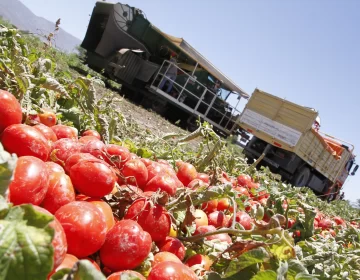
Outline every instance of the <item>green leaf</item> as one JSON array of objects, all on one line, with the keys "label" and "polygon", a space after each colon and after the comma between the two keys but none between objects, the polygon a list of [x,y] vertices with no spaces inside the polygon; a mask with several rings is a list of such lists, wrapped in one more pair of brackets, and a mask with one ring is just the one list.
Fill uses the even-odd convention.
[{"label": "green leaf", "polygon": [[67,279],[82,280],[106,280],[106,278],[101,272],[97,270],[91,262],[87,260],[79,260],[74,266],[71,270],[66,269],[62,269],[60,270],[51,277],[51,280]]},{"label": "green leaf", "polygon": [[285,260],[285,262],[281,262],[280,260],[279,267],[277,270],[277,280],[284,280],[286,279],[286,275],[288,271],[288,264]]},{"label": "green leaf", "polygon": [[251,278],[251,280],[277,280],[277,276],[276,272],[275,272],[271,270],[264,270],[266,271],[261,271],[256,274],[256,275]]},{"label": "green leaf", "polygon": [[5,193],[12,179],[14,168],[15,170],[17,160],[17,156],[14,154],[10,155],[9,153],[5,151],[1,143],[0,144],[0,195],[5,195]]},{"label": "green leaf", "polygon": [[38,228],[31,226],[27,226],[24,221],[12,221],[0,220],[0,279],[8,280],[17,279],[35,280],[46,279],[47,275],[51,272],[53,265],[53,247],[51,243],[54,233],[53,229],[49,227],[43,228]]},{"label": "green leaf", "polygon": [[1,195],[0,198],[0,219],[3,219],[8,213],[10,209],[10,207],[8,203],[6,201]]},{"label": "green leaf", "polygon": [[64,279],[64,276],[66,276],[70,274],[71,270],[72,269],[67,268],[63,268],[63,269],[58,270],[56,273],[51,276],[50,280],[60,280]]},{"label": "green leaf", "polygon": [[137,151],[137,155],[144,158],[149,158],[154,154],[151,151],[145,148],[139,148]]}]

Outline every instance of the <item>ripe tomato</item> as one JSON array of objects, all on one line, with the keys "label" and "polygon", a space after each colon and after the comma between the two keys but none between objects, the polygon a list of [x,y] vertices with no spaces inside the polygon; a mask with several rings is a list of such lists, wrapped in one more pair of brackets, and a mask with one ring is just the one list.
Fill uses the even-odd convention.
[{"label": "ripe tomato", "polygon": [[204,183],[209,184],[210,182],[210,178],[208,174],[202,173],[198,173],[196,179],[202,180]]},{"label": "ripe tomato", "polygon": [[78,137],[78,133],[76,128],[64,125],[53,125],[55,126],[51,126],[51,128],[55,133],[58,139],[67,138],[73,139],[77,139]]},{"label": "ripe tomato", "polygon": [[290,218],[289,217],[288,222],[287,228],[289,228],[293,227],[294,223],[295,225],[295,220]]},{"label": "ripe tomato", "polygon": [[95,157],[101,159],[103,158],[103,150],[105,146],[105,144],[101,141],[97,139],[96,140],[92,140],[88,141],[85,145],[81,147],[81,153],[87,153],[91,154]]},{"label": "ripe tomato", "polygon": [[209,213],[208,216],[209,225],[212,225],[217,228],[226,227],[228,226],[229,221],[228,217],[223,213],[225,212],[219,211],[214,211],[216,212]]},{"label": "ripe tomato", "polygon": [[195,179],[191,181],[187,186],[187,188],[193,189],[193,190],[201,187],[202,188],[206,188],[210,186],[208,184],[203,182],[203,181],[199,179]]},{"label": "ripe tomato", "polygon": [[236,190],[238,193],[239,198],[242,194],[243,195],[247,197],[251,197],[250,196],[248,189],[244,187],[238,186],[233,189]]},{"label": "ripe tomato", "polygon": [[115,163],[115,167],[122,168],[125,163],[130,159],[130,151],[125,147],[113,144],[109,144],[104,147],[104,151],[105,155],[104,154],[105,161],[109,163],[110,164],[111,162]]},{"label": "ripe tomato", "polygon": [[232,209],[231,204],[231,200],[228,198],[222,198],[218,200],[217,210],[221,211],[230,210]]},{"label": "ripe tomato", "polygon": [[43,124],[38,124],[32,127],[38,130],[38,131],[42,133],[45,138],[49,141],[54,142],[58,140],[56,136],[56,135],[52,129],[47,126]]},{"label": "ripe tomato", "polygon": [[[252,227],[251,222],[251,218],[246,212],[240,211],[236,213],[236,222],[243,226],[245,230],[250,230]],[[232,222],[233,217],[232,217],[229,222],[229,227]]]},{"label": "ripe tomato", "polygon": [[38,113],[39,118],[41,123],[49,127],[56,125],[57,119],[55,113],[50,110],[46,109],[42,109],[42,112],[40,113]]},{"label": "ripe tomato", "polygon": [[1,136],[1,141],[4,149],[10,153],[16,153],[18,157],[25,156],[33,156],[45,161],[48,159],[49,154],[50,150],[50,146],[47,140],[40,131],[30,126],[23,124],[14,124],[7,127],[3,132]]},{"label": "ripe tomato", "polygon": [[53,268],[56,269],[64,260],[66,255],[67,249],[67,245],[66,236],[63,228],[59,221],[48,211],[45,209],[38,206],[33,205],[34,209],[38,211],[46,214],[53,217],[55,219],[48,225],[54,229],[54,236],[52,242],[52,243],[54,250],[54,263]]},{"label": "ripe tomato", "polygon": [[185,163],[181,163],[178,169],[177,174],[178,179],[186,186],[193,180],[196,179],[196,178],[198,174],[195,168],[192,164],[183,162]]},{"label": "ripe tomato", "polygon": [[153,161],[147,158],[140,158],[140,160],[144,163],[146,167],[152,164]]},{"label": "ripe tomato", "polygon": [[74,154],[79,153],[80,149],[80,146],[78,141],[72,139],[64,138],[65,139],[60,139],[53,143],[51,153],[51,160],[61,165],[63,165],[70,156]]},{"label": "ripe tomato", "polygon": [[113,172],[105,163],[88,161],[89,160],[82,160],[70,168],[70,177],[72,181],[75,188],[81,193],[94,198],[100,198],[108,194],[112,191],[117,179],[116,175]]},{"label": "ripe tomato", "polygon": [[237,178],[238,185],[241,186],[246,187],[250,187],[251,181],[252,183],[252,179],[249,175],[245,174],[240,174]]},{"label": "ripe tomato", "polygon": [[84,144],[84,145],[88,143],[88,142],[94,140],[98,140],[98,141],[100,140],[96,137],[92,136],[83,136],[78,139],[79,143]]},{"label": "ripe tomato", "polygon": [[176,179],[172,176],[167,175],[163,174],[164,175],[158,175],[152,178],[146,185],[144,189],[144,191],[153,191],[155,192],[160,189],[161,190],[167,193],[171,196],[175,195],[176,193],[177,188]]},{"label": "ripe tomato", "polygon": [[185,256],[186,250],[184,246],[180,240],[176,238],[167,236],[165,239],[157,243],[158,249],[159,247],[160,252],[169,252],[174,254],[181,260],[183,260]]},{"label": "ripe tomato", "polygon": [[141,274],[135,271],[130,270],[126,270],[124,271],[116,272],[108,276],[107,280],[114,280],[129,279],[146,280],[146,278]]},{"label": "ripe tomato", "polygon": [[124,218],[134,220],[141,226],[143,230],[149,233],[153,241],[157,242],[158,241],[164,240],[170,231],[171,223],[170,215],[162,205],[156,204],[152,206],[145,198],[135,200],[129,208]]},{"label": "ripe tomato", "polygon": [[97,131],[93,130],[87,130],[83,132],[82,135],[83,136],[91,136],[95,137],[100,140],[101,140],[101,136]]},{"label": "ripe tomato", "polygon": [[107,227],[104,215],[98,210],[96,206],[89,202],[83,201],[75,201],[61,207],[55,214],[55,216],[59,221],[63,227],[65,232],[68,246],[68,252],[80,258],[89,256],[99,250],[103,244],[105,240]]},{"label": "ripe tomato", "polygon": [[[213,240],[217,239],[224,242],[230,243],[232,242],[230,237],[227,233],[224,233],[220,234],[216,234],[209,236],[205,237],[206,240]],[[206,226],[201,226],[195,230],[194,235],[203,234],[209,232],[216,231],[216,229],[214,226],[210,225]]]},{"label": "ripe tomato", "polygon": [[206,213],[210,213],[216,211],[217,209],[218,204],[218,200],[216,199],[214,200],[213,200],[203,203],[201,209],[205,211]]},{"label": "ripe tomato", "polygon": [[69,175],[71,167],[83,160],[91,161],[96,162],[100,162],[102,161],[96,158],[92,155],[87,153],[76,153],[69,156],[66,161],[65,164],[64,168],[67,174],[68,173]]},{"label": "ripe tomato", "polygon": [[42,207],[46,209],[53,214],[62,206],[74,201],[75,201],[75,192],[71,181],[69,176],[64,173],[60,173],[56,172],[49,175],[49,187],[44,199],[42,202]]},{"label": "ripe tomato", "polygon": [[158,264],[152,269],[147,279],[150,280],[170,280],[168,279],[177,280],[197,280],[198,278],[194,272],[190,268],[185,265],[184,264],[170,261],[166,261]]},{"label": "ripe tomato", "polygon": [[323,228],[321,229],[326,230],[332,227],[332,221],[330,219],[326,218],[323,219],[318,222],[318,227]]},{"label": "ripe tomato", "polygon": [[205,212],[199,209],[196,209],[194,215],[196,219],[195,220],[196,228],[198,228],[200,226],[207,226],[208,224],[208,218]]},{"label": "ripe tomato", "polygon": [[14,173],[14,177],[9,186],[10,197],[10,201],[15,205],[26,203],[30,203],[34,205],[40,205],[43,200],[44,199],[49,186],[49,178],[47,168],[44,162],[37,158],[29,156],[23,156],[18,159],[16,165]]},{"label": "ripe tomato", "polygon": [[122,172],[123,176],[125,177],[126,181],[128,184],[140,187],[142,189],[144,188],[148,180],[148,171],[146,167],[142,161],[138,159],[131,159],[126,162],[123,167]]},{"label": "ripe tomato", "polygon": [[113,228],[107,233],[105,242],[100,251],[100,258],[102,263],[112,271],[117,271],[121,270],[132,269],[140,265],[145,259],[151,251],[152,241],[150,235],[145,231],[142,228],[139,224],[131,220],[121,220],[115,224]]},{"label": "ripe tomato", "polygon": [[209,271],[212,264],[212,262],[209,257],[199,254],[197,254],[192,256],[185,262],[185,266],[186,265],[190,267],[194,265],[201,265],[205,270]]},{"label": "ripe tomato", "polygon": [[22,121],[22,110],[20,105],[16,98],[10,93],[6,91],[2,90],[0,90],[0,133],[7,127],[14,124],[20,124]]},{"label": "ripe tomato", "polygon": [[152,263],[152,267],[153,267],[162,262],[169,261],[177,262],[178,263],[182,263],[180,259],[174,254],[169,252],[160,252],[156,254],[155,253],[154,260]]},{"label": "ripe tomato", "polygon": [[337,225],[346,226],[346,223],[345,222],[341,217],[337,216],[333,218],[333,219]]},{"label": "ripe tomato", "polygon": [[45,162],[49,175],[53,173],[65,173],[64,169],[63,168],[63,167],[56,163],[52,162],[48,161],[50,162]]},{"label": "ripe tomato", "polygon": [[110,208],[109,204],[102,200],[98,199],[89,198],[85,200],[96,206],[100,212],[104,215],[107,227],[107,231],[108,231],[114,226],[115,222],[111,207]]}]

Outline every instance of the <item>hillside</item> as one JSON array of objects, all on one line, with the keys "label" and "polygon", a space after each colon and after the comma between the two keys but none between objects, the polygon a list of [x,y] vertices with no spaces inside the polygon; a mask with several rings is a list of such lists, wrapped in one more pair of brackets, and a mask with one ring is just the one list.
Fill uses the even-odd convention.
[{"label": "hillside", "polygon": [[[18,0],[0,0],[0,16],[11,23],[19,28],[19,29],[28,31],[35,34],[44,35],[48,34],[54,29],[55,23],[52,22],[44,18],[36,16],[35,14],[22,3]],[[68,33],[64,30],[60,28],[60,29],[55,38],[55,44],[57,48],[63,51],[68,52],[73,52],[76,46],[80,45],[81,40],[72,35]]]}]

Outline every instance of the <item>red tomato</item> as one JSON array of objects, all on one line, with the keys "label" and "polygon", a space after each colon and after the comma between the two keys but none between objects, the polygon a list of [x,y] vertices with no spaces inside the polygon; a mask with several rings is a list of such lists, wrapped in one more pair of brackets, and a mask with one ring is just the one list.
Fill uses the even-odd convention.
[{"label": "red tomato", "polygon": [[[206,240],[213,240],[217,239],[224,242],[230,243],[232,242],[230,237],[227,233],[223,233],[221,234],[216,234],[205,237]],[[216,228],[213,226],[210,225],[206,226],[201,226],[195,230],[194,235],[203,234],[209,232],[216,231]]]},{"label": "red tomato", "polygon": [[113,162],[118,168],[122,168],[125,163],[130,159],[130,151],[125,147],[117,145],[111,144],[109,144],[104,147],[104,153],[108,156],[104,156],[106,162],[110,163]]},{"label": "red tomato", "polygon": [[177,190],[176,179],[173,177],[168,175],[162,174],[164,175],[158,175],[152,178],[146,185],[144,189],[145,193],[147,191],[153,191],[155,192],[160,189],[161,190],[167,193],[171,196],[175,195]]},{"label": "red tomato", "polygon": [[100,258],[102,263],[112,271],[117,271],[121,270],[132,269],[140,265],[145,259],[151,251],[152,241],[150,235],[145,231],[142,228],[139,224],[131,220],[121,220],[115,224],[113,228],[107,233],[105,242],[100,251]]},{"label": "red tomato", "polygon": [[175,280],[197,280],[199,279],[196,275],[193,270],[181,263],[171,262],[172,261],[168,261],[157,264],[151,271],[147,279],[150,280],[170,280],[168,279]]},{"label": "red tomato", "polygon": [[52,173],[65,173],[64,168],[58,164],[53,162],[45,162],[47,169],[49,173],[49,175]]},{"label": "red tomato", "polygon": [[38,113],[39,118],[41,123],[49,127],[54,126],[56,124],[57,120],[56,114],[53,112],[47,109],[43,109],[41,113]]},{"label": "red tomato", "polygon": [[94,198],[100,198],[108,194],[112,191],[117,179],[116,175],[112,171],[105,163],[88,161],[89,160],[82,160],[70,168],[70,177],[72,181],[75,188],[81,193]]},{"label": "red tomato", "polygon": [[82,135],[83,136],[91,136],[95,137],[100,140],[101,140],[101,136],[97,131],[93,130],[87,130],[83,132]]},{"label": "red tomato", "polygon": [[197,177],[195,178],[201,180],[205,183],[208,184],[210,183],[210,180],[209,175],[208,175],[204,173],[198,173]]},{"label": "red tomato", "polygon": [[55,214],[55,216],[59,221],[63,227],[65,232],[68,246],[68,252],[80,258],[89,256],[99,250],[104,243],[107,229],[104,215],[98,210],[96,206],[89,202],[83,201],[75,201],[61,207]]},{"label": "red tomato", "polygon": [[171,223],[170,215],[163,206],[156,204],[153,207],[146,199],[142,198],[135,201],[129,208],[124,218],[133,220],[137,221],[144,231],[149,233],[153,241],[157,242],[165,239],[169,232],[170,231]]},{"label": "red tomato", "polygon": [[98,199],[87,198],[89,199],[85,200],[95,205],[100,211],[104,215],[107,227],[107,231],[108,231],[114,226],[115,222],[111,207],[110,208],[109,204],[102,200]]},{"label": "red tomato", "polygon": [[240,174],[237,178],[238,184],[241,186],[246,187],[250,187],[251,181],[252,183],[252,178],[248,175],[244,174]]},{"label": "red tomato", "polygon": [[67,174],[68,173],[69,175],[71,167],[83,160],[96,162],[100,162],[102,161],[96,158],[92,155],[87,153],[76,153],[69,156],[66,161],[65,164],[64,168]]},{"label": "red tomato", "polygon": [[226,227],[228,226],[229,221],[228,217],[223,213],[225,212],[219,211],[214,211],[216,212],[209,213],[208,216],[209,225],[212,225],[217,228]]},{"label": "red tomato", "polygon": [[63,138],[65,139],[60,139],[53,143],[52,147],[51,156],[52,161],[53,161],[61,165],[63,165],[70,156],[74,154],[79,153],[80,149],[80,147],[79,142],[73,139]]},{"label": "red tomato", "polygon": [[6,91],[2,90],[0,90],[0,133],[7,127],[14,124],[20,124],[22,121],[22,110],[20,105],[16,98],[10,93]]},{"label": "red tomato", "polygon": [[288,220],[288,224],[287,228],[289,228],[293,227],[294,223],[295,225],[295,220],[290,218]]},{"label": "red tomato", "polygon": [[36,112],[36,114],[28,113],[26,117],[25,124],[30,125],[35,125],[40,123],[40,120]]},{"label": "red tomato", "polygon": [[194,215],[196,219],[195,220],[196,228],[198,228],[200,226],[207,226],[208,224],[208,218],[205,212],[199,209],[196,209]]},{"label": "red tomato", "polygon": [[14,177],[9,186],[10,197],[10,201],[15,205],[30,203],[34,205],[40,205],[43,200],[44,199],[49,186],[49,178],[47,168],[44,162],[37,158],[29,156],[23,156],[18,159],[16,165],[14,173]]},{"label": "red tomato", "polygon": [[180,259],[174,254],[169,252],[160,252],[156,254],[155,253],[153,264],[152,262],[152,267],[153,267],[162,262],[169,261],[177,262],[178,263],[182,263]]},{"label": "red tomato", "polygon": [[38,131],[42,133],[45,138],[49,141],[54,142],[58,140],[56,136],[56,135],[52,129],[47,126],[43,124],[38,124],[32,127],[38,130]]},{"label": "red tomato", "polygon": [[218,200],[216,199],[214,200],[213,200],[203,203],[201,209],[205,211],[206,213],[210,213],[216,211],[217,209],[218,204]]},{"label": "red tomato", "polygon": [[18,157],[25,156],[33,156],[45,161],[48,159],[49,154],[50,150],[50,146],[47,140],[40,131],[30,126],[23,124],[14,124],[7,127],[3,132],[1,136],[1,141],[4,149],[10,153],[16,153]]},{"label": "red tomato", "polygon": [[[236,222],[243,226],[245,230],[250,230],[252,227],[251,222],[251,218],[246,212],[240,211],[236,213]],[[232,221],[233,217],[232,217],[229,222],[229,227]]]},{"label": "red tomato", "polygon": [[337,225],[346,226],[346,223],[345,222],[341,217],[337,216],[333,218],[333,219]]},{"label": "red tomato", "polygon": [[203,182],[203,181],[199,179],[195,179],[191,181],[187,186],[187,188],[194,189],[192,190],[199,188],[206,188],[210,186],[208,184]]},{"label": "red tomato", "polygon": [[250,195],[248,189],[244,187],[239,186],[234,188],[238,193],[239,198],[242,194],[243,195],[247,197],[251,196]]},{"label": "red tomato", "polygon": [[103,157],[103,150],[105,146],[105,144],[101,141],[97,139],[96,140],[92,140],[88,141],[85,145],[81,147],[81,153],[89,153],[96,157],[97,158],[102,159]]},{"label": "red tomato", "polygon": [[122,171],[123,176],[126,178],[126,183],[136,186],[140,187],[142,189],[144,188],[148,180],[148,171],[146,167],[142,161],[138,159],[131,159],[133,160],[128,160],[124,165]]},{"label": "red tomato", "polygon": [[178,179],[186,186],[193,180],[196,179],[196,178],[198,174],[195,168],[192,164],[183,162],[185,163],[181,163],[178,169],[177,174]]},{"label": "red tomato", "polygon": [[332,221],[330,219],[326,218],[323,219],[318,222],[318,227],[322,228],[324,230],[328,229],[332,227]]},{"label": "red tomato", "polygon": [[99,142],[99,139],[97,137],[93,136],[83,136],[78,139],[79,143],[83,144],[87,144],[88,142],[94,140],[98,140]]},{"label": "red tomato", "polygon": [[160,251],[161,252],[169,252],[174,254],[181,260],[183,260],[185,256],[186,250],[184,246],[180,240],[176,238],[167,236],[166,238],[158,243],[157,244]]},{"label": "red tomato", "polygon": [[222,198],[218,200],[217,210],[221,211],[230,210],[232,209],[231,204],[231,200],[228,198]]},{"label": "red tomato", "polygon": [[49,183],[49,187],[45,197],[42,203],[42,207],[46,209],[53,214],[62,206],[74,201],[75,201],[75,192],[71,181],[69,176],[64,173],[53,173],[48,177],[50,178]]},{"label": "red tomato", "polygon": [[53,276],[53,274],[61,269],[66,268],[70,269],[73,268],[73,267],[79,259],[73,255],[69,254],[66,254],[64,259],[60,265],[56,268],[49,274],[48,279],[49,279],[52,274]]},{"label": "red tomato", "polygon": [[212,262],[209,257],[199,254],[197,254],[192,256],[185,262],[185,266],[186,265],[190,267],[196,265],[201,265],[205,270],[209,271],[212,264]]},{"label": "red tomato", "polygon": [[64,125],[55,125],[50,128],[55,132],[55,133],[58,139],[67,138],[73,139],[77,139],[78,137],[78,133],[76,128]]},{"label": "red tomato", "polygon": [[129,270],[124,270],[126,271],[122,271],[111,274],[107,279],[108,280],[116,280],[127,279],[146,280],[146,278],[138,272]]},{"label": "red tomato", "polygon": [[34,209],[38,211],[46,214],[53,217],[55,219],[49,224],[54,230],[54,236],[52,242],[52,243],[54,250],[54,264],[53,268],[57,268],[64,260],[66,255],[67,247],[67,243],[65,233],[63,228],[59,221],[48,211],[45,209],[38,206],[33,205]]}]

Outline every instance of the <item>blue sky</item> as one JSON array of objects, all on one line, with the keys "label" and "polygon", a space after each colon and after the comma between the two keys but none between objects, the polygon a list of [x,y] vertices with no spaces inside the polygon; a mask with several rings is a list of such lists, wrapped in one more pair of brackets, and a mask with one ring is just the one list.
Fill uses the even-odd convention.
[{"label": "blue sky", "polygon": [[[221,0],[184,0],[180,1],[166,0],[128,0],[123,2],[142,9],[150,21],[165,32],[175,36],[184,38],[248,93],[252,93],[255,87],[302,105],[315,108],[319,111],[322,122],[322,130],[329,134],[352,143],[356,146],[355,153],[360,150],[360,130],[358,121],[360,121],[360,0],[299,0],[295,1],[275,0]],[[90,0],[20,0],[36,14],[53,21],[60,17],[62,28],[79,38],[83,39],[92,10],[96,1]],[[360,197],[360,170],[358,176],[350,177],[344,187],[345,197],[353,201]]]}]

